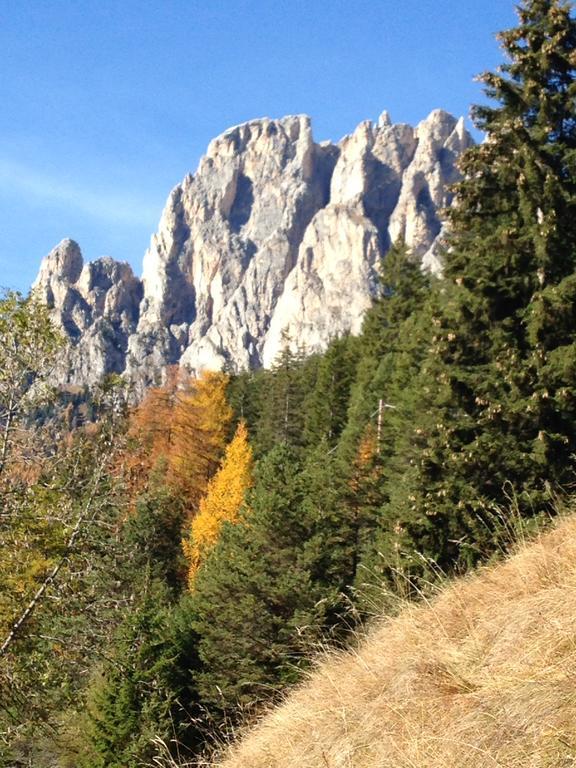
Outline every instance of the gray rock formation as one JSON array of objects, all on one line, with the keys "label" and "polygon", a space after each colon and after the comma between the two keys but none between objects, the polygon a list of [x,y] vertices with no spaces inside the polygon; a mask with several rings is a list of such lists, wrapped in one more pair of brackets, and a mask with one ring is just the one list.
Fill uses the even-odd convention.
[{"label": "gray rock formation", "polygon": [[287,338],[315,352],[324,348],[331,337],[347,331],[358,332],[374,291],[377,265],[392,241],[402,236],[427,269],[440,270],[436,246],[442,231],[441,210],[452,202],[449,186],[459,177],[455,161],[472,142],[461,121],[438,109],[415,129],[407,125],[393,125],[385,112],[376,125],[366,121],[338,144],[314,143],[308,116],[257,120],[232,128],[213,141],[194,175],[189,175],[171,193],[144,261],[142,281],[135,278],[129,266],[106,258],[84,266],[77,244],[64,240],[43,262],[35,285],[73,345],[62,365],[62,378],[71,383],[93,383],[105,372],[124,372],[138,390],[159,379],[167,365],[180,362],[191,370],[228,366],[234,370],[271,364]]},{"label": "gray rock formation", "polygon": [[129,264],[115,261],[108,256],[84,265],[79,246],[73,240],[64,240],[43,260],[39,274],[32,289],[53,311],[53,318],[70,341],[59,367],[59,375],[62,383],[95,385],[107,373],[124,373],[129,338],[136,330],[143,293],[141,281],[135,277]]}]

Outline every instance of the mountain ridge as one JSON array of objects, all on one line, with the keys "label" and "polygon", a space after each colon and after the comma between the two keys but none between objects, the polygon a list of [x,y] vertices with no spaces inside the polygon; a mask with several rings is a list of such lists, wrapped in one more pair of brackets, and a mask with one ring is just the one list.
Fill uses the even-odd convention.
[{"label": "mountain ridge", "polygon": [[179,363],[192,372],[205,368],[239,370],[271,365],[287,338],[313,352],[323,350],[331,337],[360,330],[362,319],[376,288],[378,263],[393,240],[403,237],[425,269],[440,270],[437,251],[443,227],[440,211],[452,202],[451,184],[458,180],[457,159],[473,142],[462,122],[442,110],[435,110],[415,128],[405,124],[393,124],[385,111],[376,123],[365,121],[337,144],[313,141],[310,117],[303,115],[252,120],[228,129],[211,141],[194,174],[188,174],[170,193],[157,230],[144,257],[142,277],[138,279],[128,265],[105,257],[84,265],[78,244],[64,239],[43,261],[33,288],[51,309],[54,320],[71,342],[58,370],[61,383],[91,385],[108,373],[122,373],[139,393],[160,380],[167,365]]}]

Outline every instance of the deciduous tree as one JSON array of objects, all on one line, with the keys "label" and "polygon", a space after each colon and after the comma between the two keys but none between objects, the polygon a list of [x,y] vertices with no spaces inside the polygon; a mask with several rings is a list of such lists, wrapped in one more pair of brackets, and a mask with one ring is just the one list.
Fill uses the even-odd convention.
[{"label": "deciduous tree", "polygon": [[31,412],[46,402],[49,390],[50,376],[56,360],[56,356],[63,343],[62,338],[51,322],[48,309],[32,295],[25,298],[15,292],[8,292],[0,301],[0,481],[8,461],[15,431]]},{"label": "deciduous tree", "polygon": [[189,539],[184,542],[184,548],[189,564],[188,578],[189,588],[193,591],[196,575],[199,567],[216,542],[224,522],[235,523],[245,500],[246,493],[252,482],[252,451],[248,441],[248,435],[245,423],[241,421],[232,440],[227,447],[220,468],[209,482],[206,493],[200,501],[198,512],[192,520]]}]

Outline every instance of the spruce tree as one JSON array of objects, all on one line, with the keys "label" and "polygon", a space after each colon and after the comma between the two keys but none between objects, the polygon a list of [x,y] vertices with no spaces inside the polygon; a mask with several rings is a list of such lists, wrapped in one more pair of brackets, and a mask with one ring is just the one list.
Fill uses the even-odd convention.
[{"label": "spruce tree", "polygon": [[357,363],[358,340],[350,335],[332,340],[326,351],[318,360],[314,386],[304,402],[304,427],[307,446],[316,446],[323,440],[331,448],[335,447],[346,424],[351,388]]},{"label": "spruce tree", "polygon": [[127,613],[103,665],[88,692],[87,734],[90,746],[85,762],[86,768],[132,768],[151,763],[160,751],[157,741],[162,740],[170,752],[181,757],[198,748],[200,738],[197,726],[197,698],[193,682],[193,670],[197,666],[196,637],[191,627],[192,622],[187,600],[168,608],[169,596],[160,580],[152,580],[146,586],[146,591],[135,608]]},{"label": "spruce tree", "polygon": [[255,485],[248,497],[246,510],[237,524],[224,523],[218,542],[196,574],[192,599],[197,618],[194,627],[200,637],[199,652],[203,665],[198,684],[202,700],[213,713],[223,713],[233,718],[236,707],[271,698],[284,686],[299,679],[302,667],[306,665],[311,646],[335,625],[344,608],[343,589],[350,580],[352,560],[350,527],[339,503],[333,468],[324,446],[304,465],[299,451],[282,443],[270,451],[257,467]]},{"label": "spruce tree", "polygon": [[411,334],[401,335],[402,326],[422,309],[430,290],[430,276],[424,273],[404,242],[400,240],[392,246],[383,259],[380,268],[378,293],[371,307],[364,318],[362,334],[358,342],[357,365],[350,393],[347,423],[342,436],[340,452],[349,462],[353,461],[368,423],[374,419],[381,399],[392,404],[397,398],[393,383],[397,370],[412,366],[412,353],[418,354],[418,349],[411,349],[407,359],[406,354],[407,346],[411,346]]},{"label": "spruce tree", "polygon": [[513,498],[524,517],[545,511],[555,492],[573,480],[572,456],[576,448],[573,326],[576,310],[573,274],[576,262],[576,27],[568,5],[560,0],[526,0],[518,7],[520,26],[499,35],[508,60],[497,72],[482,75],[491,104],[474,109],[477,126],[488,134],[485,142],[469,151],[462,162],[464,177],[457,190],[456,204],[450,213],[451,234],[445,260],[445,278],[431,315],[432,336],[419,374],[412,383],[413,398],[421,403],[406,425],[399,451],[404,460],[403,472],[395,478],[385,516],[393,545],[415,564],[422,554],[444,568],[451,568],[458,559],[469,564],[498,547],[497,518]]},{"label": "spruce tree", "polygon": [[284,443],[297,447],[303,447],[305,443],[305,420],[304,403],[312,390],[316,379],[317,357],[306,358],[302,350],[293,353],[287,341],[270,371],[265,372],[263,378],[260,382],[259,393],[261,400],[260,416],[254,435],[254,445],[256,457],[261,456],[275,446]]},{"label": "spruce tree", "polygon": [[261,369],[254,371],[244,371],[237,374],[231,374],[227,391],[227,398],[234,415],[234,420],[236,424],[241,420],[245,422],[250,436],[255,434],[261,416],[262,404],[265,394],[270,372]]}]

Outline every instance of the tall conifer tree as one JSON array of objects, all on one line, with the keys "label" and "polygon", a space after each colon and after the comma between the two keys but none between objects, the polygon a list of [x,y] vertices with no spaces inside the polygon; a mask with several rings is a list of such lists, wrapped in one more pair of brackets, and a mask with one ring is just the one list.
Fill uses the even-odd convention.
[{"label": "tall conifer tree", "polygon": [[382,261],[379,278],[379,293],[364,319],[362,336],[359,341],[359,356],[349,400],[348,419],[340,446],[340,453],[352,461],[370,419],[374,419],[380,400],[394,400],[396,394],[394,381],[396,374],[412,366],[414,355],[409,354],[410,361],[404,359],[407,345],[413,335],[413,330],[406,334],[401,333],[402,326],[420,311],[430,291],[430,276],[424,273],[404,242],[400,240],[392,246]]},{"label": "tall conifer tree", "polygon": [[357,339],[351,336],[343,336],[332,341],[325,352],[318,360],[315,382],[304,403],[304,434],[308,446],[314,446],[325,440],[330,449],[335,446],[346,424],[351,387],[357,362]]},{"label": "tall conifer tree", "polygon": [[257,465],[255,485],[249,494],[246,507],[237,524],[224,523],[218,541],[196,574],[192,603],[197,616],[193,626],[199,635],[199,655],[204,665],[197,684],[203,702],[217,717],[218,709],[232,715],[236,705],[270,698],[284,686],[298,680],[312,644],[336,624],[346,602],[341,593],[352,577],[354,532],[339,502],[334,480],[334,467],[324,445],[304,463],[298,450],[283,442],[271,450]]},{"label": "tall conifer tree", "polygon": [[317,360],[313,357],[306,359],[303,351],[292,352],[288,339],[286,344],[275,361],[271,371],[266,373],[265,386],[260,393],[262,399],[260,416],[254,438],[256,456],[262,455],[277,445],[284,443],[301,448],[305,442],[305,420],[304,403],[314,385]]},{"label": "tall conifer tree", "polygon": [[513,493],[524,516],[544,510],[555,489],[573,480],[572,455],[576,448],[576,374],[574,345],[576,238],[576,25],[568,5],[560,0],[525,0],[518,9],[520,25],[499,35],[508,61],[496,72],[482,75],[491,105],[474,108],[475,123],[488,134],[485,142],[467,152],[462,164],[464,174],[450,218],[452,231],[439,305],[431,315],[434,334],[414,389],[420,400],[419,416],[406,426],[402,450],[405,460],[403,477],[395,480],[388,523],[405,553],[419,551],[447,568],[462,556],[467,563],[487,554],[496,545],[492,522]]}]

